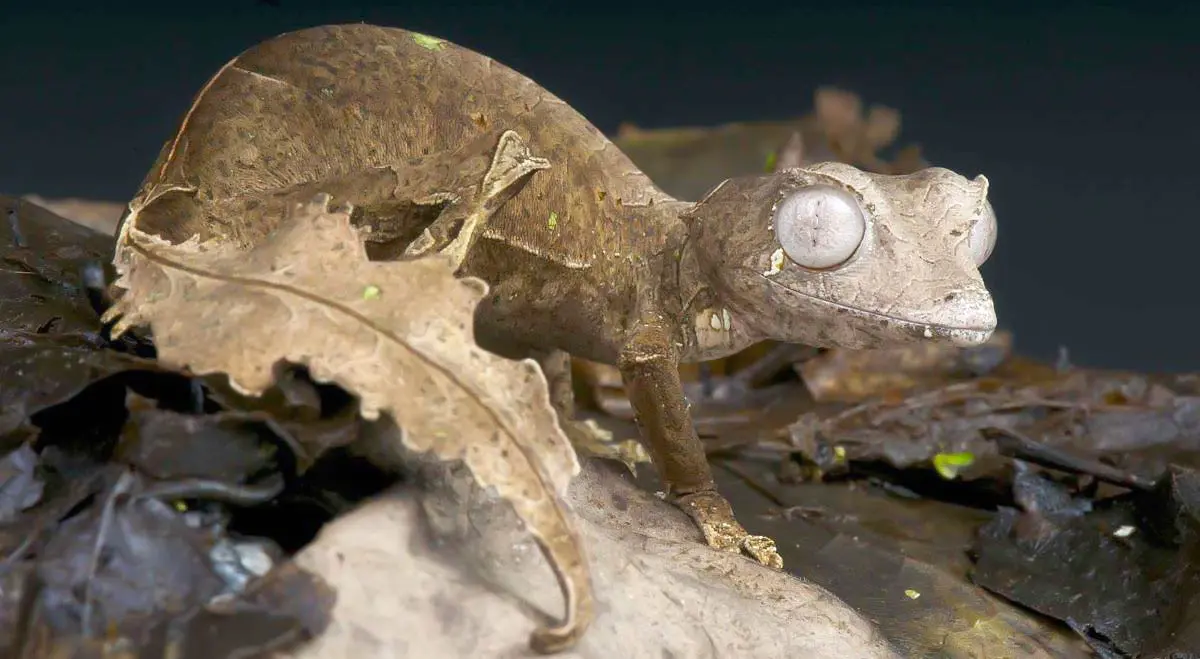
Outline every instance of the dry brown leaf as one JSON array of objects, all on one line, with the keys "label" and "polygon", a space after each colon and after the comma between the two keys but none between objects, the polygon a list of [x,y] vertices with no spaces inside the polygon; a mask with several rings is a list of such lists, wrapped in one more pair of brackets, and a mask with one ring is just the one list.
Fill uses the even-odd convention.
[{"label": "dry brown leaf", "polygon": [[480,483],[510,502],[546,554],[564,593],[566,613],[560,626],[535,630],[530,642],[538,651],[555,651],[570,646],[585,630],[594,614],[591,579],[574,516],[564,499],[569,482],[580,472],[576,454],[558,424],[544,375],[533,360],[512,361],[478,348],[473,335],[472,314],[488,288],[480,279],[454,277],[449,260],[439,255],[403,262],[370,262],[356,230],[350,224],[350,208],[329,210],[330,195],[322,194],[307,204],[297,205],[275,233],[247,252],[193,239],[176,246],[131,226],[126,247],[129,265],[117,284],[128,290],[109,317],[123,315],[115,331],[140,323],[152,327],[160,361],[201,374],[225,372],[238,392],[257,396],[272,386],[278,362],[305,364],[317,381],[336,383],[360,397],[362,415],[371,420],[386,412],[402,427],[406,448],[448,460],[462,460]]},{"label": "dry brown leaf", "polygon": [[[814,400],[825,402],[858,403],[879,397],[904,397],[916,390],[943,386],[950,382],[972,378],[966,374],[960,374],[964,354],[978,352],[980,348],[966,349],[947,344],[930,343],[861,350],[832,349],[795,366]],[[1006,358],[1012,350],[1012,333],[1000,329],[992,335],[986,346],[998,351]]]},{"label": "dry brown leaf", "polygon": [[832,87],[821,87],[816,91],[814,102],[816,115],[829,133],[836,134],[853,131],[861,124],[862,104],[857,94]]},{"label": "dry brown leaf", "polygon": [[873,152],[891,144],[898,137],[901,125],[900,114],[897,110],[882,106],[872,106],[868,113],[863,129],[866,146]]}]

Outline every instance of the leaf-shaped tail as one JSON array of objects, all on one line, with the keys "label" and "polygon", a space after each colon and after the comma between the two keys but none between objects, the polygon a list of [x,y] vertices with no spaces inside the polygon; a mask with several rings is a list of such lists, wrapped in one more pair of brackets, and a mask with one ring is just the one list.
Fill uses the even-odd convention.
[{"label": "leaf-shaped tail", "polygon": [[[531,635],[530,642],[532,649],[543,654],[556,653],[574,645],[586,630],[594,616],[594,599],[588,566],[584,563],[579,534],[565,505],[557,495],[553,495],[554,500],[543,505],[537,501],[522,500],[515,507],[522,520],[534,520],[534,524],[527,526],[531,531],[540,527],[544,532],[533,531],[533,535],[554,571],[563,594],[565,609],[562,621],[557,626],[537,628]],[[559,527],[560,531],[542,535],[547,528]],[[548,512],[558,519],[548,519]]]},{"label": "leaf-shaped tail", "polygon": [[565,601],[565,615],[557,625],[537,629],[531,637],[532,649],[544,653],[560,651],[575,643],[591,624],[594,606],[589,568],[573,513],[565,499],[569,483],[579,470],[578,460],[554,413],[545,376],[532,359],[517,363],[479,348],[472,333],[474,310],[488,289],[482,280],[455,277],[450,259],[437,255],[411,261],[371,262],[350,219],[350,207],[329,210],[330,195],[322,194],[296,206],[270,237],[247,251],[191,240],[175,246],[130,224],[125,237],[129,258],[119,265],[126,294],[105,318],[118,321],[114,333],[138,322],[151,325],[160,361],[201,374],[225,372],[236,391],[255,396],[273,385],[278,362],[305,364],[316,381],[336,383],[359,396],[361,414],[371,420],[388,411],[403,429],[403,444],[410,450],[464,462],[478,482],[511,503],[556,573]]},{"label": "leaf-shaped tail", "polygon": [[[508,474],[498,474],[493,460],[482,450],[467,450],[464,462],[480,482],[492,484],[500,495],[512,503],[514,511],[534,538],[554,572],[563,595],[565,613],[558,625],[535,629],[529,641],[533,650],[545,654],[559,652],[575,644],[589,626],[594,616],[594,599],[590,572],[574,513],[564,498],[572,475],[579,468],[573,459],[569,465],[550,463],[550,446],[538,444],[538,439],[554,441],[559,438],[520,438],[520,430],[511,427],[503,413],[497,415],[496,426],[502,431],[494,438],[502,442],[505,435],[513,444],[505,449],[509,451]],[[510,394],[526,398],[533,416],[549,415],[557,425],[557,418],[553,413],[544,374],[534,360],[524,360],[519,364],[525,375],[510,390]],[[569,473],[548,473],[549,468]]]}]

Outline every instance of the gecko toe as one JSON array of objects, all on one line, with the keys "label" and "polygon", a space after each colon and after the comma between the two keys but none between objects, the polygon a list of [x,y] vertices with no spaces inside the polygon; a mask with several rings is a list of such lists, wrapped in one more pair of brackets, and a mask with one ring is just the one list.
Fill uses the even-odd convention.
[{"label": "gecko toe", "polygon": [[735,518],[728,502],[720,494],[710,490],[680,497],[675,504],[689,514],[703,533],[706,544],[713,549],[744,555],[763,565],[776,569],[782,569],[783,563],[774,540],[768,537],[749,534]]},{"label": "gecko toe", "polygon": [[746,535],[740,542],[741,551],[763,565],[781,571],[783,567],[783,561],[777,550],[776,542],[767,536]]}]

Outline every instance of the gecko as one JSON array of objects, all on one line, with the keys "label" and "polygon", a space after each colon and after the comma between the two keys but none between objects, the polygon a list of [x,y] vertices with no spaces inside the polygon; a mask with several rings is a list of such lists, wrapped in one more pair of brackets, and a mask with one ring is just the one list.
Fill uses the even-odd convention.
[{"label": "gecko", "polygon": [[[855,349],[926,340],[969,346],[986,342],[996,326],[995,305],[978,269],[994,250],[997,226],[985,175],[969,178],[938,166],[903,175],[870,174],[847,164],[824,162],[724,180],[698,201],[678,200],[663,191],[583,115],[532,79],[482,54],[434,36],[390,27],[355,24],[315,26],[267,39],[231,59],[201,89],[132,200],[140,228],[172,241],[222,239],[246,248],[269,236],[288,206],[323,192],[352,206],[372,260],[418,258],[436,251],[450,256],[459,274],[484,279],[490,289],[474,314],[475,338],[483,348],[512,359],[535,358],[544,371],[563,429],[580,446],[598,431],[575,418],[570,356],[617,366],[666,498],[692,518],[707,545],[782,569],[774,540],[747,532],[718,488],[690,415],[677,367],[727,356],[761,340]],[[127,240],[128,215],[118,233],[118,246]]]}]

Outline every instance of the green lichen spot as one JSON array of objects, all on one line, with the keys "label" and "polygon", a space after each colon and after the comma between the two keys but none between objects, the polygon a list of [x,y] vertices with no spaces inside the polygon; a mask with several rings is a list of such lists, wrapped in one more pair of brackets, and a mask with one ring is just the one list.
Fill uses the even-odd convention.
[{"label": "green lichen spot", "polygon": [[445,41],[431,36],[419,33],[413,33],[413,41],[420,46],[429,50],[439,51],[443,49],[445,45]]},{"label": "green lichen spot", "polygon": [[955,479],[963,468],[967,467],[973,464],[975,458],[973,454],[968,452],[962,452],[958,453],[939,453],[934,456],[933,461],[934,468],[944,479],[951,480]]},{"label": "green lichen spot", "polygon": [[906,589],[904,592],[907,597],[914,600],[919,598],[921,596],[920,592],[913,589]]},{"label": "green lichen spot", "polygon": [[764,167],[764,172],[770,173],[774,171],[777,163],[778,157],[777,152],[773,151],[767,155]]},{"label": "green lichen spot", "polygon": [[551,211],[548,220],[547,225],[550,230],[555,230],[557,227],[558,215],[555,211]]},{"label": "green lichen spot", "polygon": [[372,285],[368,285],[363,289],[362,296],[363,300],[374,300],[379,298],[381,294],[381,290],[378,286]]}]

